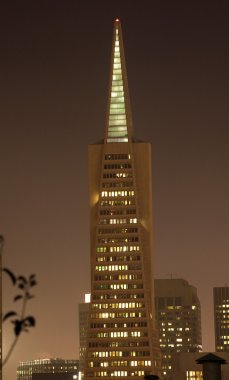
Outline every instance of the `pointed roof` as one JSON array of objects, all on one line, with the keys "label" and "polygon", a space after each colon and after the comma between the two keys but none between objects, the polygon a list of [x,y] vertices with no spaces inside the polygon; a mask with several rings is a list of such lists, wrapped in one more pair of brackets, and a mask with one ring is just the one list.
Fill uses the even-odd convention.
[{"label": "pointed roof", "polygon": [[113,44],[112,51],[111,68],[109,92],[108,105],[108,111],[106,133],[105,140],[107,143],[118,142],[126,142],[131,141],[132,135],[132,123],[130,103],[126,69],[124,52],[121,25],[119,19],[116,19],[114,23]]},{"label": "pointed roof", "polygon": [[207,354],[203,356],[196,360],[197,363],[200,364],[207,362],[216,362],[220,364],[226,364],[226,360],[212,353],[208,353],[210,354]]}]

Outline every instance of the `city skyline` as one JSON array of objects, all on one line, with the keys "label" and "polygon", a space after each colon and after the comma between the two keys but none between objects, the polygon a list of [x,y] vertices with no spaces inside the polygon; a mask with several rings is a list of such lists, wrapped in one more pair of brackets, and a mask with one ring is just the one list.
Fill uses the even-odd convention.
[{"label": "city skyline", "polygon": [[[4,264],[18,274],[36,273],[39,283],[29,309],[36,316],[38,324],[35,330],[22,337],[6,371],[13,380],[16,361],[32,359],[47,354],[51,356],[72,357],[75,350],[78,357],[77,339],[77,304],[83,300],[84,293],[89,291],[89,259],[87,202],[87,145],[102,136],[108,84],[108,71],[113,20],[118,16],[122,22],[126,48],[126,57],[136,135],[153,143],[154,242],[156,255],[156,277],[166,277],[170,273],[184,278],[197,287],[202,307],[203,345],[205,350],[214,350],[212,288],[227,283],[228,221],[228,121],[227,98],[229,83],[227,70],[229,59],[227,38],[228,26],[224,3],[217,6],[194,4],[188,6],[180,2],[157,4],[151,9],[148,1],[131,6],[130,2],[111,2],[110,9],[103,1],[74,4],[68,0],[64,6],[59,2],[33,5],[26,1],[19,4],[1,4],[2,24],[2,85],[1,170],[2,176],[1,197],[1,234],[5,236]],[[5,296],[10,297],[12,292],[5,278]],[[208,318],[210,310],[212,314],[207,327],[203,321]],[[4,308],[11,308],[5,298]]]}]

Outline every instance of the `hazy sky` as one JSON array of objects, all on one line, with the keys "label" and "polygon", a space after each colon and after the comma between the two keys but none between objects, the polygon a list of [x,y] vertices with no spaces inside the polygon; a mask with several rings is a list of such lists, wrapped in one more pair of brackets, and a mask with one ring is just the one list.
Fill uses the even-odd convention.
[{"label": "hazy sky", "polygon": [[[28,334],[23,335],[5,372],[4,380],[16,380],[16,362],[47,357],[78,358],[78,304],[89,290],[89,262],[87,145],[102,139],[104,131],[113,25],[114,20],[118,15],[122,24],[135,134],[137,138],[151,142],[153,149],[153,184],[155,276],[161,278],[173,273],[175,277],[182,277],[197,287],[202,307],[203,341],[205,350],[214,350],[212,288],[229,282],[228,267],[229,235],[229,129],[228,91],[229,87],[229,43],[228,2],[152,0],[48,0],[18,1],[2,0],[0,6],[0,89],[0,174],[0,233],[5,236],[4,265],[18,274],[37,274],[39,285],[35,288],[36,298],[30,302],[28,313],[37,316],[37,327]],[[12,308],[10,301],[12,294],[8,278],[4,278],[4,311]],[[9,345],[10,336],[6,331],[4,340]]]}]

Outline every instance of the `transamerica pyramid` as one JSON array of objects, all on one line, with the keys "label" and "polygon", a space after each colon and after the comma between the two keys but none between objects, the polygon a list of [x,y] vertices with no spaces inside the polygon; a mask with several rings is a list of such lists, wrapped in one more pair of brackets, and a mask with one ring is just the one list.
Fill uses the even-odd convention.
[{"label": "transamerica pyramid", "polygon": [[103,141],[89,146],[89,175],[90,221],[91,268],[91,301],[85,357],[84,378],[89,379],[111,378],[136,379],[143,378],[145,374],[161,375],[159,345],[155,325],[153,273],[152,236],[152,196],[151,163],[151,147],[149,143],[139,142],[133,136],[132,120],[124,53],[120,20],[115,19],[114,28],[110,80],[105,133]]}]

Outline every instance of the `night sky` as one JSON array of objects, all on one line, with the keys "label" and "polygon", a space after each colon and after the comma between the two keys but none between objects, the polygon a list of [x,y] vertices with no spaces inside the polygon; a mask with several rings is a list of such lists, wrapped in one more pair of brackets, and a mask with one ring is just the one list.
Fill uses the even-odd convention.
[{"label": "night sky", "polygon": [[[228,1],[213,2],[197,0],[191,1],[121,0],[44,0],[22,1],[2,0],[0,6],[0,97],[0,181],[0,233],[5,236],[4,265],[19,275],[36,273],[40,285],[33,289],[37,297],[28,304],[28,313],[36,316],[38,326],[28,334],[24,333],[4,373],[4,380],[16,380],[16,364],[20,361],[47,357],[78,358],[78,303],[83,301],[85,292],[89,292],[89,230],[87,144],[102,140],[104,132],[113,24],[114,18],[119,17],[122,23],[127,69],[132,107],[135,137],[153,143],[153,185],[155,274],[156,278],[181,277],[197,287],[202,307],[203,350],[214,350],[212,287],[228,284],[229,222],[229,109],[228,105],[229,79],[229,44]],[[15,307],[10,302],[13,294],[9,280],[4,274],[4,312]],[[8,345],[11,338],[9,331],[5,328],[4,343]]]}]

